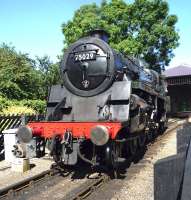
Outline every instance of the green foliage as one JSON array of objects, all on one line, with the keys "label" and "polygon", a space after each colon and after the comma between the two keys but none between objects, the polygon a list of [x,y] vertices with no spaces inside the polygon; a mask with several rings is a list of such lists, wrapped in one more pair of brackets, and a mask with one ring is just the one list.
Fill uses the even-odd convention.
[{"label": "green foliage", "polygon": [[20,115],[24,114],[28,115],[32,115],[36,114],[35,110],[34,110],[31,108],[25,106],[21,106],[15,105],[17,106],[10,106],[6,108],[3,109],[2,112],[0,112],[1,115]]},{"label": "green foliage", "polygon": [[35,100],[36,99],[45,99],[48,93],[48,89],[51,85],[60,83],[60,76],[59,67],[58,63],[54,64],[50,61],[49,57],[45,56],[41,58],[38,57],[34,60],[30,59],[27,54],[17,53],[14,48],[3,43],[0,47],[0,95],[9,99],[15,100],[31,99]]},{"label": "green foliage", "polygon": [[34,70],[30,61],[30,60],[26,54],[17,53],[14,49],[13,47],[10,47],[4,44],[0,47],[0,93],[4,96],[10,99],[33,99],[42,98],[44,94],[43,88],[39,87],[42,83],[41,75],[37,72],[39,71]]},{"label": "green foliage", "polygon": [[42,77],[45,90],[47,91],[47,88],[51,86],[56,84],[61,83],[60,70],[59,65],[60,64],[56,63],[55,64],[51,62],[49,57],[47,56],[45,56],[41,58],[40,57],[36,57],[36,60],[34,61],[35,65],[35,68],[38,70]]},{"label": "green foliage", "polygon": [[41,113],[45,112],[46,104],[44,100],[47,94],[47,90],[48,88],[47,83],[47,79],[50,80],[49,83],[53,83],[53,78],[55,82],[57,81],[54,74],[52,79],[52,77],[56,70],[53,70],[56,65],[51,64],[51,66],[48,66],[50,72],[46,74],[42,69],[38,69],[35,65],[37,61],[31,59],[25,54],[17,53],[14,48],[4,44],[0,45],[0,112],[5,114],[9,114],[14,113],[14,114],[25,113],[29,113],[31,114],[35,112],[37,113]]},{"label": "green foliage", "polygon": [[96,28],[102,28],[108,31],[110,35],[110,45],[117,50],[128,55],[139,56],[145,59],[150,64],[150,68],[160,71],[166,65],[168,65],[173,55],[173,49],[177,47],[179,36],[175,29],[175,25],[177,21],[177,16],[168,14],[169,10],[167,1],[161,0],[136,0],[131,5],[122,0],[114,0],[108,1],[104,0],[99,7],[95,4],[92,4],[83,6],[75,12],[72,20],[61,26],[65,37],[65,48],[72,43],[84,35],[89,31]]},{"label": "green foliage", "polygon": [[27,99],[21,100],[10,100],[4,97],[0,96],[0,113],[3,114],[21,114],[21,111],[24,114],[44,113],[45,111],[46,105],[46,101],[40,100],[25,100]]},{"label": "green foliage", "polygon": [[8,101],[8,99],[1,96],[0,97],[0,111],[1,113],[3,109],[8,107],[10,105],[10,101]]},{"label": "green foliage", "polygon": [[31,108],[36,111],[36,112],[41,114],[45,112],[46,106],[46,101],[44,100],[21,100],[23,101],[19,101],[18,104],[21,105],[25,106],[29,108]]}]

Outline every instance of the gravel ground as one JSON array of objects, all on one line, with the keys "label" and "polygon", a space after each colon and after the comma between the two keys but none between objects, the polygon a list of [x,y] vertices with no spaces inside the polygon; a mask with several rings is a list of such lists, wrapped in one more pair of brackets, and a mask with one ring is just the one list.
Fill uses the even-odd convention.
[{"label": "gravel ground", "polygon": [[143,158],[137,163],[132,165],[128,168],[124,179],[112,180],[99,191],[91,195],[89,199],[94,200],[94,199],[107,200],[154,200],[154,172],[153,167],[155,162],[160,159],[176,154],[176,130],[175,130],[168,133],[160,138],[158,138],[156,142],[148,146],[148,149],[145,154]]},{"label": "gravel ground", "polygon": [[154,173],[153,169],[154,163],[158,160],[174,154],[176,154],[176,131],[171,132],[173,133],[168,134],[168,135],[164,140],[157,142],[158,144],[156,148],[157,153],[156,154],[152,156],[152,149],[155,148],[156,144],[152,146],[154,147],[150,149],[149,149],[145,156],[145,161],[147,161],[145,167],[136,175],[129,181],[127,180],[123,182],[123,185],[121,189],[118,193],[116,193],[112,199],[113,200],[121,199],[126,200],[153,200],[154,198],[154,187],[153,189],[154,183]]}]

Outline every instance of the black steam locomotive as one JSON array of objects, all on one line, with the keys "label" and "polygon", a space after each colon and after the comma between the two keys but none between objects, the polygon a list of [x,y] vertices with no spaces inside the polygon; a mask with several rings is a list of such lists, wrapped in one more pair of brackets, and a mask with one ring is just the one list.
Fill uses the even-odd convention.
[{"label": "black steam locomotive", "polygon": [[111,48],[108,43],[108,34],[102,30],[96,30],[91,32],[88,36],[80,39],[71,45],[65,53],[61,65],[61,69],[63,80],[63,85],[56,85],[51,87],[47,107],[47,121],[43,122],[33,122],[29,123],[27,129],[31,131],[34,136],[36,135],[51,140],[51,152],[56,162],[61,162],[67,165],[75,165],[79,159],[94,165],[102,165],[110,167],[115,167],[119,159],[124,159],[128,157],[129,153],[134,154],[138,146],[143,146],[148,135],[163,131],[166,125],[166,84],[163,76],[154,71],[147,68],[147,64],[142,60],[120,54]]}]

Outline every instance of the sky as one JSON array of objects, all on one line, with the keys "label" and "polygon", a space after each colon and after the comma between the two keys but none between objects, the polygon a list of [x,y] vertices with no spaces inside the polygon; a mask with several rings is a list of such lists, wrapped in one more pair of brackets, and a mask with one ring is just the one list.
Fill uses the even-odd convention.
[{"label": "sky", "polygon": [[[48,55],[53,62],[57,61],[57,55],[60,55],[63,45],[64,36],[61,29],[61,25],[71,19],[76,9],[78,9],[81,5],[96,2],[94,3],[100,4],[101,0],[33,0],[29,1],[25,0],[0,0],[0,44],[4,42],[15,47],[17,51],[21,51],[23,53],[28,53],[30,57],[35,58],[35,56],[41,56]],[[176,14],[178,17],[178,22],[175,28],[179,31],[180,37],[180,44],[178,48],[174,50],[175,56],[170,63],[170,67],[178,66],[180,64],[191,64],[190,46],[191,44],[191,13],[190,9],[191,7],[191,0],[168,0],[170,10],[170,14]],[[132,2],[134,0],[125,0],[128,2]]]}]

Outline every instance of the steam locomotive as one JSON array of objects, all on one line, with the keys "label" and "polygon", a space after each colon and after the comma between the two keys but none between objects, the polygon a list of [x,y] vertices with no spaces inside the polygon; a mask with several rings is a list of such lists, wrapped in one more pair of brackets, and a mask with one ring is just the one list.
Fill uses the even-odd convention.
[{"label": "steam locomotive", "polygon": [[108,43],[109,35],[104,30],[95,30],[90,32],[88,36],[80,39],[71,45],[67,50],[61,63],[61,71],[64,84],[52,86],[50,90],[47,105],[46,121],[38,122],[31,122],[24,126],[20,127],[17,134],[24,141],[29,141],[31,137],[36,136],[50,140],[51,154],[56,162],[66,165],[76,165],[80,159],[94,166],[99,165],[110,167],[115,167],[120,159],[126,159],[130,153],[135,153],[137,148],[143,146],[148,135],[163,131],[166,125],[166,86],[164,77],[156,72],[147,68],[148,66],[143,60],[123,55],[110,47]]}]

